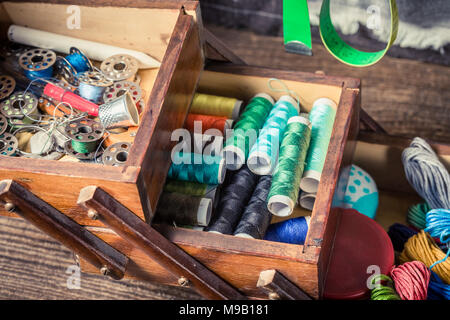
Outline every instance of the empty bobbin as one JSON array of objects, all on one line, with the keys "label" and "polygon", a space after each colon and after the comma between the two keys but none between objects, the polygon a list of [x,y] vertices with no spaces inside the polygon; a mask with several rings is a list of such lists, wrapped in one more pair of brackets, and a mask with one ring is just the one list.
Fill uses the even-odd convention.
[{"label": "empty bobbin", "polygon": [[123,54],[118,54],[109,57],[103,61],[100,67],[101,70],[105,75],[108,79],[115,81],[129,80],[133,81],[139,67],[139,62],[133,57],[129,55]]},{"label": "empty bobbin", "polygon": [[129,150],[131,147],[131,143],[125,142],[118,142],[108,147],[104,152],[102,158],[104,164],[107,165],[118,166],[122,166],[126,163],[128,156]]}]

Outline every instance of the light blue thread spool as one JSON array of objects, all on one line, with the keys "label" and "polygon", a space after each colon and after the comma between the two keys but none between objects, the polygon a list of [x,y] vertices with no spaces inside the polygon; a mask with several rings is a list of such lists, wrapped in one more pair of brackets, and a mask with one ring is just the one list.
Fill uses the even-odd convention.
[{"label": "light blue thread spool", "polygon": [[103,95],[107,87],[111,86],[114,83],[110,80],[106,79],[102,73],[95,71],[87,71],[82,73],[76,74],[79,81],[79,86],[78,88],[80,96],[88,100],[98,104],[103,101]]},{"label": "light blue thread spool", "polygon": [[300,184],[300,188],[307,193],[316,193],[317,191],[326,156],[327,153],[335,118],[337,106],[335,102],[327,98],[320,98],[314,102],[313,107],[309,115],[309,118],[312,124],[311,136],[311,140],[306,161],[306,167]]},{"label": "light blue thread spool", "polygon": [[289,118],[299,115],[299,109],[297,101],[290,96],[284,94],[277,102],[269,114],[260,133],[256,142],[251,148],[247,162],[248,168],[254,173],[258,175],[270,175],[272,174],[278,159],[278,153],[282,138],[288,122]]}]

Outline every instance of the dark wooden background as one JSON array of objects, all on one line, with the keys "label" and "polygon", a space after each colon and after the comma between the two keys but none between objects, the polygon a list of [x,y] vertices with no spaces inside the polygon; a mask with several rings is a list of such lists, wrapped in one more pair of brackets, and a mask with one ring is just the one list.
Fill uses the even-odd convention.
[{"label": "dark wooden background", "polygon": [[[447,67],[409,60],[386,57],[376,65],[366,68],[353,68],[345,65],[332,58],[320,44],[313,44],[313,57],[298,56],[284,52],[282,38],[255,35],[249,32],[230,30],[219,27],[211,27],[210,30],[223,41],[237,54],[249,64],[276,68],[311,72],[322,71],[329,75],[356,77],[362,79],[362,107],[391,134],[411,136],[420,136],[442,142],[450,143],[450,69]],[[81,289],[67,289],[66,282],[69,276],[65,270],[74,263],[72,253],[21,219],[0,218],[0,299],[196,299],[200,297],[188,289],[170,287],[137,281],[113,281],[98,275],[81,274]]]}]

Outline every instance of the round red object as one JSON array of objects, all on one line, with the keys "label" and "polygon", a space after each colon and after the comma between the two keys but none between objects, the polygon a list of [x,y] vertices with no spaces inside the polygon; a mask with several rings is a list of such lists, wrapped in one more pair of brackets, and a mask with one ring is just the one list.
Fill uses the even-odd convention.
[{"label": "round red object", "polygon": [[353,209],[345,209],[343,211],[340,223],[337,232],[324,290],[324,299],[341,299],[350,300],[368,298],[370,295],[370,291],[367,285],[367,281],[372,274],[373,276],[373,270],[368,269],[369,266],[379,266],[381,274],[388,274],[391,268],[394,264],[394,251],[392,243],[387,233],[377,222]]}]

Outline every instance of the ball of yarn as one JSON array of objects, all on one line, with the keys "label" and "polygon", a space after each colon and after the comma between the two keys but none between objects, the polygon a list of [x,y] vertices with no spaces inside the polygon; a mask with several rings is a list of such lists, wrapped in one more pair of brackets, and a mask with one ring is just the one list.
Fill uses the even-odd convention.
[{"label": "ball of yarn", "polygon": [[383,274],[373,277],[371,284],[376,286],[371,292],[371,300],[401,300],[397,293],[393,287],[393,282],[391,278]]},{"label": "ball of yarn", "polygon": [[407,179],[419,195],[429,204],[431,208],[437,209],[439,208],[450,209],[450,175],[448,171],[440,161],[430,145],[423,139],[415,137],[409,147],[404,150],[402,154],[402,160]]},{"label": "ball of yarn", "polygon": [[425,202],[411,206],[408,210],[407,217],[407,222],[412,226],[418,229],[418,230],[425,229],[426,225],[426,216],[427,212],[431,210],[430,206]]},{"label": "ball of yarn", "polygon": [[397,267],[393,267],[390,273],[392,279],[393,279],[396,291],[403,300],[427,300],[427,292],[431,274],[428,268],[420,261],[413,261],[411,262],[407,262]]},{"label": "ball of yarn", "polygon": [[435,209],[430,211],[426,215],[426,227],[424,230],[430,234],[434,238],[439,238],[439,240],[442,244],[446,244],[450,242],[450,210],[442,209]]},{"label": "ball of yarn", "polygon": [[[410,261],[421,261],[428,267],[433,266],[432,271],[436,272],[439,277],[447,284],[450,284],[450,260],[445,259],[446,255],[436,244],[429,234],[422,230],[420,232],[410,238],[405,244],[404,249],[399,258],[400,262],[402,263]],[[441,263],[436,264],[439,260]]]},{"label": "ball of yarn", "polygon": [[266,240],[280,242],[295,244],[304,244],[308,230],[309,223],[310,217],[299,217],[290,219],[270,225],[268,229],[264,238]]},{"label": "ball of yarn", "polygon": [[404,245],[410,237],[418,233],[416,231],[404,225],[399,223],[394,223],[396,224],[391,225],[388,230],[388,234],[392,242],[395,251],[399,251],[399,252],[403,251],[404,247]]}]

